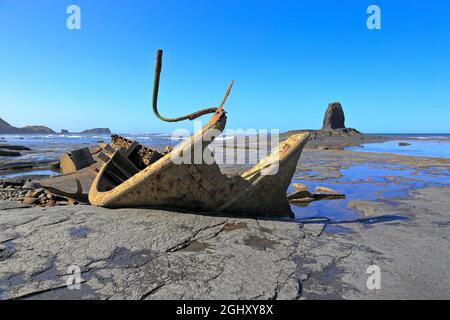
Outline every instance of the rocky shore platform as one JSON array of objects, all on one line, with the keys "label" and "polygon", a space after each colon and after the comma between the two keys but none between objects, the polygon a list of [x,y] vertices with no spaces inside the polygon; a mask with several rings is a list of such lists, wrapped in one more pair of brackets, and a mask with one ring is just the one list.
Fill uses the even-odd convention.
[{"label": "rocky shore platform", "polygon": [[[246,219],[150,209],[107,209],[84,205],[58,205],[46,208],[27,205],[13,200],[0,202],[0,299],[281,299],[450,299],[449,246],[450,160],[352,152],[335,150],[308,150],[302,155],[294,180],[310,185],[321,183],[346,193],[348,199],[313,203],[306,207],[298,207],[295,212],[300,218],[312,209],[318,209],[323,218],[288,220]],[[367,285],[370,266],[378,266],[380,271],[380,289],[374,289]],[[81,273],[81,288],[70,290],[67,285],[77,267]],[[342,209],[353,211],[358,218],[347,220],[333,219],[332,214]],[[243,168],[229,167],[223,171],[238,171]],[[352,172],[354,179],[347,181],[348,172]]]},{"label": "rocky shore platform", "polygon": [[319,149],[326,150],[330,149],[337,150],[342,150],[346,147],[354,146],[358,146],[365,143],[376,142],[384,142],[389,140],[389,138],[385,136],[370,135],[364,134],[353,128],[346,127],[345,122],[345,115],[341,103],[337,102],[329,103],[324,115],[322,128],[318,130],[294,130],[281,134],[281,139],[286,139],[289,135],[301,132],[310,132],[310,139],[306,147],[310,149]]},{"label": "rocky shore platform", "polygon": [[364,134],[352,128],[341,128],[343,129],[298,130],[291,131],[281,134],[281,140],[292,134],[303,132],[310,132],[310,139],[306,147],[308,149],[335,150],[342,150],[347,147],[358,146],[367,143],[384,142],[397,139],[394,137],[390,137],[379,135],[372,135]]}]

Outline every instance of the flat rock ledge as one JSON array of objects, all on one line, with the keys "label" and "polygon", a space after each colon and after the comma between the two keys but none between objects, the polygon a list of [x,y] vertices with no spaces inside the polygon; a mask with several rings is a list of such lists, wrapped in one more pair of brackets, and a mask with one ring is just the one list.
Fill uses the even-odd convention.
[{"label": "flat rock ledge", "polygon": [[[323,229],[323,225],[305,225],[289,222],[205,216],[148,209],[121,209],[113,210],[88,206],[77,206],[42,208],[25,208],[19,204],[0,202],[0,299],[262,299],[300,299],[302,294],[301,279],[306,277],[300,264]],[[67,283],[76,267],[80,268],[82,281],[80,289],[68,289]]]}]

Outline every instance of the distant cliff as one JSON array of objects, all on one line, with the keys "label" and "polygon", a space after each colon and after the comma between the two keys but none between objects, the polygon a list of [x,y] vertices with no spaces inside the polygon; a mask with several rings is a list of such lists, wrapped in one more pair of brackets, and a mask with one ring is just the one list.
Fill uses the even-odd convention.
[{"label": "distant cliff", "polygon": [[110,135],[111,133],[110,129],[108,128],[93,128],[95,129],[90,129],[79,132],[70,132],[69,130],[63,129],[61,130],[61,134],[105,134]]},{"label": "distant cliff", "polygon": [[0,118],[0,134],[50,134],[55,133],[53,130],[45,126],[28,126],[21,128],[15,127],[11,125],[7,122]]},{"label": "distant cliff", "polygon": [[108,128],[95,128],[93,129],[85,130],[80,133],[83,134],[106,134],[110,135],[111,133],[110,129]]},{"label": "distant cliff", "polygon": [[[0,118],[0,134],[56,134],[55,131],[45,126],[39,125],[26,126],[21,128],[12,126],[7,122]],[[110,136],[111,132],[109,128],[93,128],[95,129],[90,129],[80,132],[80,134],[106,134]],[[71,133],[67,129],[61,130],[61,134],[66,134]]]}]

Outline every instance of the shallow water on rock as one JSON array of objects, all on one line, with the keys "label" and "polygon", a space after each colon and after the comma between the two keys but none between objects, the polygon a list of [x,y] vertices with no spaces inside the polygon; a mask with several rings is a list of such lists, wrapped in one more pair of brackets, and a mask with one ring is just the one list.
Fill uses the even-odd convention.
[{"label": "shallow water on rock", "polygon": [[4,175],[0,175],[0,179],[10,179],[27,176],[45,176],[58,175],[58,173],[54,171],[50,170],[31,170],[33,171],[29,171],[17,172]]},{"label": "shallow water on rock", "polygon": [[[379,143],[372,143],[364,144],[358,147],[347,147],[345,150],[351,151],[364,152],[389,153],[401,155],[413,156],[428,157],[450,158],[450,142],[448,139],[444,140],[410,140],[404,139],[406,140],[396,140]],[[409,145],[399,145],[402,143],[405,143]]]},{"label": "shallow water on rock", "polygon": [[[397,198],[404,198],[408,196],[408,192],[429,186],[450,186],[450,174],[449,170],[440,170],[431,174],[427,171],[418,171],[402,165],[390,165],[375,163],[374,164],[356,165],[341,169],[340,171],[342,175],[340,178],[323,181],[314,181],[314,178],[299,180],[294,179],[292,183],[301,183],[309,187],[309,191],[313,192],[316,186],[320,186],[330,188],[346,195],[345,199],[325,200],[315,201],[310,203],[304,207],[292,204],[291,207],[295,214],[295,219],[300,220],[310,218],[326,218],[334,222],[353,220],[361,218],[358,211],[349,207],[350,201],[363,200],[371,200],[388,201]],[[390,216],[383,217],[387,219],[367,219],[360,222],[370,224],[390,220],[394,220],[395,216]],[[290,187],[289,192],[295,191]]]}]

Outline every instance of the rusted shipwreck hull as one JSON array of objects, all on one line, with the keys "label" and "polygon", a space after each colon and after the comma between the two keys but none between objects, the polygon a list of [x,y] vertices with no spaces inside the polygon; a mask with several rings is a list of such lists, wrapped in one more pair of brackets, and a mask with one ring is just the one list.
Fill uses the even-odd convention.
[{"label": "rusted shipwreck hull", "polygon": [[[203,153],[212,139],[211,133],[223,130],[226,120],[225,112],[220,108],[202,129],[186,141],[180,144],[172,151],[121,183],[117,183],[121,178],[113,176],[117,166],[114,160],[121,151],[117,150],[111,155],[111,159],[102,167],[94,180],[89,193],[89,202],[94,205],[114,208],[125,207],[158,207],[175,208],[205,212],[226,212],[244,214],[277,215],[290,215],[291,211],[287,198],[286,193],[302,151],[308,139],[308,134],[296,134],[280,144],[272,154],[258,163],[255,167],[238,176],[229,177],[223,174],[216,163],[209,164],[177,163],[177,157],[181,157],[187,153],[194,154],[195,148],[200,146]],[[276,174],[267,171],[273,169],[278,170]]]},{"label": "rusted shipwreck hull", "polygon": [[[180,118],[163,118],[157,110],[157,100],[161,67],[162,52],[158,50],[153,93],[153,110],[157,117],[165,121],[191,120],[208,113],[214,113],[208,123],[198,132],[165,154],[146,148],[139,144],[114,135],[111,145],[106,145],[96,157],[97,161],[95,165],[85,169],[83,185],[90,184],[90,188],[77,189],[77,194],[88,192],[88,201],[94,205],[113,208],[130,207],[150,207],[179,209],[197,212],[220,213],[231,213],[245,215],[293,215],[286,194],[304,146],[308,142],[309,133],[294,134],[284,141],[268,156],[257,163],[253,168],[235,176],[229,176],[222,174],[211,153],[208,161],[196,162],[194,154],[199,152],[203,155],[211,152],[208,146],[225,128],[227,118],[223,106],[231,90],[232,82],[221,104],[216,108],[205,109]],[[73,175],[62,179],[76,179],[77,172]]]}]

